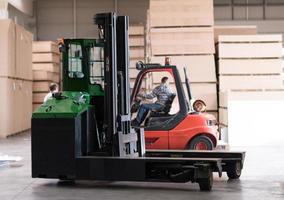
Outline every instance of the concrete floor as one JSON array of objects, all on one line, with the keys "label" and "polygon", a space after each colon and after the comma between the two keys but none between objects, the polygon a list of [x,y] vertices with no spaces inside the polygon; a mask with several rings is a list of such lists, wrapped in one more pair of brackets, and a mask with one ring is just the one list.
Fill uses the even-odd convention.
[{"label": "concrete floor", "polygon": [[149,183],[116,182],[112,183],[98,182],[79,182],[73,185],[62,184],[55,180],[31,179],[31,173],[30,132],[15,136],[4,140],[0,140],[0,152],[6,154],[17,156],[21,156],[25,159],[15,164],[0,168],[0,200],[13,199],[27,200],[28,199],[55,199],[59,200],[64,199],[72,200],[95,199],[105,200],[110,199],[141,199],[145,200],[156,199],[161,199],[165,200],[170,199],[192,199],[208,199],[212,200],[216,199],[220,200],[224,199],[237,200],[246,199],[250,200],[255,199],[259,200],[266,199],[284,199],[284,146],[280,147],[269,147],[261,148],[259,147],[241,148],[247,151],[245,166],[241,179],[234,181],[227,181],[227,177],[224,173],[222,178],[214,177],[214,184],[212,192],[200,192],[197,184]]}]

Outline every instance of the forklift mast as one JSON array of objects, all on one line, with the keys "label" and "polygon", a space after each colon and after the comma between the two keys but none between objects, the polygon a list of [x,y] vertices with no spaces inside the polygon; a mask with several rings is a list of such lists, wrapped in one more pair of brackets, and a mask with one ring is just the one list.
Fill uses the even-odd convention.
[{"label": "forklift mast", "polygon": [[128,75],[129,56],[128,39],[128,27],[129,21],[128,16],[118,16],[114,13],[95,14],[94,22],[98,25],[101,39],[104,41],[104,76],[105,80],[104,93],[104,126],[103,126],[108,146],[111,147],[112,156],[137,156],[141,153],[137,145],[138,138],[135,130],[131,128],[130,119],[131,121],[130,104],[130,83]]}]

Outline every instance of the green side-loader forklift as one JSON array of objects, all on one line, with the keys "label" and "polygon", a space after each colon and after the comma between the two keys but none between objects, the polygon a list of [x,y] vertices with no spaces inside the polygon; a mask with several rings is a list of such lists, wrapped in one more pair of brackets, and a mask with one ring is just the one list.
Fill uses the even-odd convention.
[{"label": "green side-loader forklift", "polygon": [[[213,182],[212,172],[218,172],[221,177],[223,171],[230,171],[235,178],[239,178],[243,165],[245,152],[211,151],[153,151],[145,152],[143,128],[131,128],[129,71],[128,20],[128,16],[118,16],[114,13],[95,14],[94,21],[99,30],[99,39],[64,39],[60,46],[63,60],[62,74],[63,80],[62,91],[54,94],[50,99],[39,107],[32,115],[32,178],[48,178],[59,179],[64,181],[87,180],[128,181],[171,182],[195,182],[199,184],[201,190],[211,190]],[[153,64],[144,64],[142,68],[153,67]]]}]

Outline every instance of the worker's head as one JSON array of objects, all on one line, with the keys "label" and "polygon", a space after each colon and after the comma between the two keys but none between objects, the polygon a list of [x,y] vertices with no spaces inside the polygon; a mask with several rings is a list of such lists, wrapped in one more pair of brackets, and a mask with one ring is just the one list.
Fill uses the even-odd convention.
[{"label": "worker's head", "polygon": [[167,84],[166,83],[168,79],[168,77],[163,77],[161,80],[162,85],[163,84]]},{"label": "worker's head", "polygon": [[58,92],[58,85],[55,83],[51,83],[49,87],[50,92],[54,93]]}]

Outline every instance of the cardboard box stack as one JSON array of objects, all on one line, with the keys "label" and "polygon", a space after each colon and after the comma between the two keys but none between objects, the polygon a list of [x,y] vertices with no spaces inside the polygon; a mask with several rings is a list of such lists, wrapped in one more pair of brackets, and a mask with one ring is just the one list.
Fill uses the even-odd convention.
[{"label": "cardboard box stack", "polygon": [[218,41],[218,63],[219,85],[219,97],[220,101],[219,110],[220,122],[224,127],[228,127],[228,112],[230,112],[225,96],[229,93],[237,92],[246,95],[247,92],[255,91],[259,91],[263,92],[268,91],[282,90],[283,87],[282,82],[282,60],[281,56],[282,48],[282,36],[280,35],[220,35]]},{"label": "cardboard box stack", "polygon": [[32,105],[32,45],[33,35],[20,26],[15,24],[14,22],[8,19],[0,20],[0,44],[1,42],[0,51],[0,91],[2,95],[0,99],[0,138],[4,138],[10,135],[30,129],[31,125]]},{"label": "cardboard box stack", "polygon": [[32,66],[33,72],[33,109],[35,110],[39,105],[43,103],[44,96],[49,92],[49,86],[51,82],[59,84],[60,80],[60,56],[58,47],[55,42],[49,41],[35,41],[33,44],[33,68]]},{"label": "cardboard box stack", "polygon": [[[188,74],[191,85],[192,94],[195,99],[201,99],[205,101],[207,105],[207,110],[216,114],[218,109],[217,102],[217,94],[216,77],[214,55],[215,51],[214,42],[213,24],[214,20],[213,13],[213,0],[190,0],[178,0],[174,1],[170,0],[150,0],[150,8],[148,14],[149,52],[148,52],[151,62],[164,64],[165,56],[171,57],[171,64],[176,65],[178,68],[181,75],[181,79],[184,80],[184,76],[183,67],[187,69]],[[153,74],[153,84],[159,84],[161,76],[155,77]]]}]

